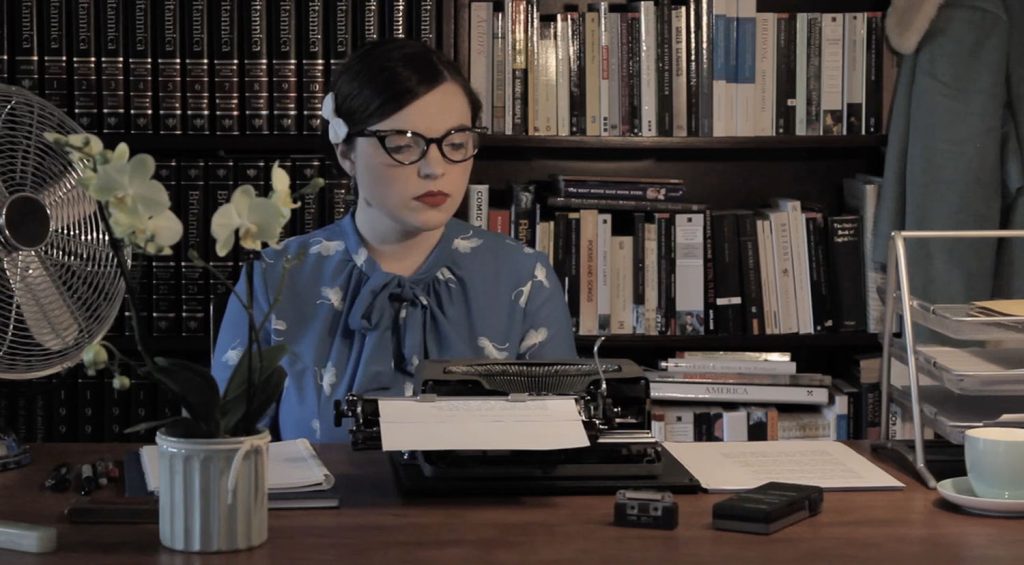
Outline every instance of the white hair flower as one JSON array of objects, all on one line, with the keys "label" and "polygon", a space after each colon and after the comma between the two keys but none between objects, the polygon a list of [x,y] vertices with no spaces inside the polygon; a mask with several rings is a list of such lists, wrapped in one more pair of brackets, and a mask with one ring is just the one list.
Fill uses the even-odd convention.
[{"label": "white hair flower", "polygon": [[335,110],[335,101],[333,92],[329,92],[323,99],[321,113],[322,117],[328,121],[328,133],[331,143],[338,144],[343,142],[348,133],[348,126],[343,119],[336,115]]}]

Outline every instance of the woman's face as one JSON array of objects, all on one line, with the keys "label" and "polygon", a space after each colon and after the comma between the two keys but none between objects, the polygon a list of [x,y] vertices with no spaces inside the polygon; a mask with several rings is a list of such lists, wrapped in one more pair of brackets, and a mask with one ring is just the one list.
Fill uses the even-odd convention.
[{"label": "woman's face", "polygon": [[[338,145],[339,161],[349,174],[356,179],[359,196],[356,219],[361,229],[366,226],[379,237],[399,239],[442,228],[457,210],[467,188],[473,160],[454,164],[443,157],[437,144],[430,144],[424,159],[409,165],[400,164],[389,156],[375,137],[358,137],[348,146]],[[455,82],[446,82],[390,117],[366,129],[373,130],[407,130],[419,133],[428,138],[441,137],[452,129],[472,126],[470,106],[462,89]]]}]

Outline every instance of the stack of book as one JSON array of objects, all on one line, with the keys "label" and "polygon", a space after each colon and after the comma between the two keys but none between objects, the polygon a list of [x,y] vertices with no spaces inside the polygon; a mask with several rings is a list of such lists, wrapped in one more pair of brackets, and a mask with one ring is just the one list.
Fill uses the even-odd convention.
[{"label": "stack of book", "polygon": [[660,370],[647,372],[651,385],[653,432],[660,440],[674,442],[705,441],[756,441],[790,439],[849,439],[849,387],[826,374],[798,372],[796,364],[787,353],[691,352],[682,357],[661,362]]}]

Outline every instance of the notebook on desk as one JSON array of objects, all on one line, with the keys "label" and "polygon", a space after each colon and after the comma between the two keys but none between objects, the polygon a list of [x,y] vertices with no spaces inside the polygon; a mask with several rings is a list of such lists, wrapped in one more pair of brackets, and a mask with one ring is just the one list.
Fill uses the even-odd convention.
[{"label": "notebook on desk", "polygon": [[[340,489],[333,476],[326,468],[308,441],[304,439],[270,443],[268,457],[268,493],[270,509],[301,508],[330,508],[340,506]],[[147,496],[159,493],[158,446],[144,446],[138,450],[127,453],[124,460],[125,472],[125,496]]]}]

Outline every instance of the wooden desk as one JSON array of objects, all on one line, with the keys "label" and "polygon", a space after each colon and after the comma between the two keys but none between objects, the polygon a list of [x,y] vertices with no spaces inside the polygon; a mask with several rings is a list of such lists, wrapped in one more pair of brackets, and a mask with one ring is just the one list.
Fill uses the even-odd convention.
[{"label": "wooden desk", "polygon": [[[27,468],[0,473],[0,518],[58,526],[58,552],[39,556],[0,550],[0,563],[7,565],[59,563],[90,565],[154,563],[224,563],[304,565],[314,563],[580,563],[748,563],[765,564],[848,563],[1021,563],[1024,555],[1024,520],[982,517],[961,512],[907,474],[884,462],[878,462],[908,486],[903,492],[827,492],[822,514],[769,536],[716,531],[710,527],[711,505],[725,495],[679,495],[680,526],[672,532],[612,527],[613,496],[513,497],[402,500],[393,487],[389,468],[381,453],[352,453],[347,445],[321,445],[322,458],[343,486],[345,497],[339,510],[271,510],[269,542],[251,551],[217,555],[182,554],[161,547],[156,525],[83,525],[66,523],[62,511],[76,495],[46,492],[40,486],[46,474],[58,461],[81,462],[104,456],[119,459],[130,446],[123,444],[47,444],[34,446],[35,462]],[[855,446],[867,454],[866,442]]]}]

